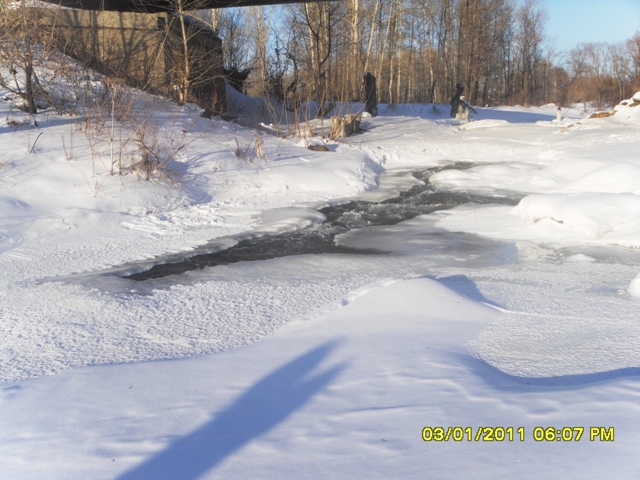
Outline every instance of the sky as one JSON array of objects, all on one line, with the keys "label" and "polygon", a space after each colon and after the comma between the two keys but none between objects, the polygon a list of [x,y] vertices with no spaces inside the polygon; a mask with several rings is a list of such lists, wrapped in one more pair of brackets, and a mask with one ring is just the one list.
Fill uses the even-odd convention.
[{"label": "sky", "polygon": [[633,36],[636,31],[640,31],[640,0],[546,0],[545,4],[549,15],[547,27],[547,33],[550,38],[555,38],[555,45],[558,50],[569,50],[582,42],[604,42],[613,43],[625,40]]}]

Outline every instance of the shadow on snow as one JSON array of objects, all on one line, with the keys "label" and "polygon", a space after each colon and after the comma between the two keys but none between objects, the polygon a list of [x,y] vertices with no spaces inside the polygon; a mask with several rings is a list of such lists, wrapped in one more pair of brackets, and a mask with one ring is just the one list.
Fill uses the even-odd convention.
[{"label": "shadow on snow", "polygon": [[298,357],[257,382],[231,405],[195,431],[175,441],[164,450],[130,470],[119,476],[117,480],[141,480],[145,479],[162,480],[194,480],[210,470],[236,451],[282,422],[297,410],[301,408],[316,394],[332,382],[346,366],[341,364],[311,376],[312,372],[329,354],[336,346],[337,342],[328,342]]},{"label": "shadow on snow", "polygon": [[430,278],[435,280],[458,293],[474,301],[497,307],[504,308],[504,307],[485,297],[478,289],[475,283],[470,278],[465,275],[451,275],[453,276],[443,277],[426,276],[423,278]]},{"label": "shadow on snow", "polygon": [[507,374],[480,359],[468,355],[458,354],[460,361],[471,369],[473,373],[484,380],[492,388],[503,391],[522,392],[525,385],[525,391],[535,392],[553,390],[574,390],[587,387],[593,384],[624,378],[634,378],[640,381],[640,367],[632,367],[615,369],[606,371],[581,374],[564,375],[544,377],[523,377]]}]

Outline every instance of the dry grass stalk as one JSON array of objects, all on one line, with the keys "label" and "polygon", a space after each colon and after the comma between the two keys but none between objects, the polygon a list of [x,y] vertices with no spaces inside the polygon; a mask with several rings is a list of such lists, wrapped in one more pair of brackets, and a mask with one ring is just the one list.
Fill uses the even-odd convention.
[{"label": "dry grass stalk", "polygon": [[237,138],[238,137],[234,137],[235,145],[234,152],[235,156],[249,163],[253,163],[257,155],[254,142],[248,142],[247,144],[241,145]]}]

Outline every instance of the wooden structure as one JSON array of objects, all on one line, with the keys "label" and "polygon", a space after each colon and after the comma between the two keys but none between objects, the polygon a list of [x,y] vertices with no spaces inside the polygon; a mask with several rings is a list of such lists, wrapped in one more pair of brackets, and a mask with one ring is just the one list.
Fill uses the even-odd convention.
[{"label": "wooden structure", "polygon": [[473,111],[477,115],[477,111],[465,100],[465,97],[461,95],[464,89],[464,87],[460,84],[456,84],[456,93],[451,101],[451,117],[461,120],[469,120],[469,111]]},{"label": "wooden structure", "polygon": [[351,114],[347,114],[342,118],[338,116],[332,117],[332,121],[330,138],[345,137],[357,132],[360,131],[361,117]]},{"label": "wooden structure", "polygon": [[460,103],[461,105],[460,99],[464,88],[459,82],[456,86],[456,92],[452,99],[450,103],[451,105],[451,112],[450,114],[451,118],[456,118],[460,112]]},{"label": "wooden structure", "polygon": [[[43,35],[54,34],[59,49],[70,56],[103,73],[123,79],[130,85],[181,101],[194,101],[205,110],[205,116],[226,113],[225,75],[223,61],[222,42],[212,28],[196,18],[186,15],[181,17],[184,21],[186,32],[182,30],[181,19],[174,14],[180,1],[180,10],[184,12],[198,9],[298,3],[300,0],[44,0],[64,8],[36,8],[39,30]],[[188,81],[178,78],[181,72],[190,72]],[[188,59],[184,59],[184,37],[187,41]],[[188,83],[188,97],[180,86]],[[328,0],[306,0],[313,2]],[[186,62],[187,68],[180,68]]]},{"label": "wooden structure", "polygon": [[[135,12],[144,13],[175,12],[177,9],[178,0],[43,0],[49,3],[55,4],[60,6],[85,10],[102,11]],[[254,6],[260,6],[284,4],[316,2],[330,1],[328,0],[306,0],[302,2],[299,0],[183,0],[181,3],[181,11],[190,11],[203,9]]]},{"label": "wooden structure", "polygon": [[376,80],[375,76],[368,72],[364,77],[365,99],[365,111],[371,115],[375,117],[378,113],[377,100],[377,93]]},{"label": "wooden structure", "polygon": [[93,11],[64,8],[40,8],[37,13],[39,32],[54,39],[59,50],[102,73],[123,79],[129,85],[180,101],[193,101],[203,108],[207,114],[224,114],[226,103],[222,49],[222,42],[210,26],[193,17],[185,16],[185,29],[188,40],[189,66],[188,98],[182,98],[184,94],[179,87],[184,81],[177,77],[184,71],[184,49],[181,24],[177,18],[165,13],[155,14],[127,12]]}]

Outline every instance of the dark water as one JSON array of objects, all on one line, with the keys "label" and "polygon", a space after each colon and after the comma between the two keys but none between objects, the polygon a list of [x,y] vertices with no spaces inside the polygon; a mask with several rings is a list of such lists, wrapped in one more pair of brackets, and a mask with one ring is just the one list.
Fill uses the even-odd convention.
[{"label": "dark water", "polygon": [[385,254],[380,251],[353,249],[339,246],[334,243],[335,237],[351,230],[370,226],[393,225],[417,216],[466,204],[496,204],[517,205],[519,198],[512,197],[499,197],[460,193],[438,192],[430,185],[429,179],[434,173],[446,169],[467,169],[472,165],[459,163],[443,167],[436,167],[413,172],[413,176],[425,183],[413,187],[395,197],[379,202],[372,202],[356,200],[318,210],[326,217],[325,223],[305,229],[276,235],[266,235],[243,240],[231,247],[220,251],[198,254],[175,261],[158,259],[156,264],[147,270],[122,277],[132,280],[141,281],[174,275],[210,267],[246,261],[258,261],[294,255],[334,253],[351,254]]}]

